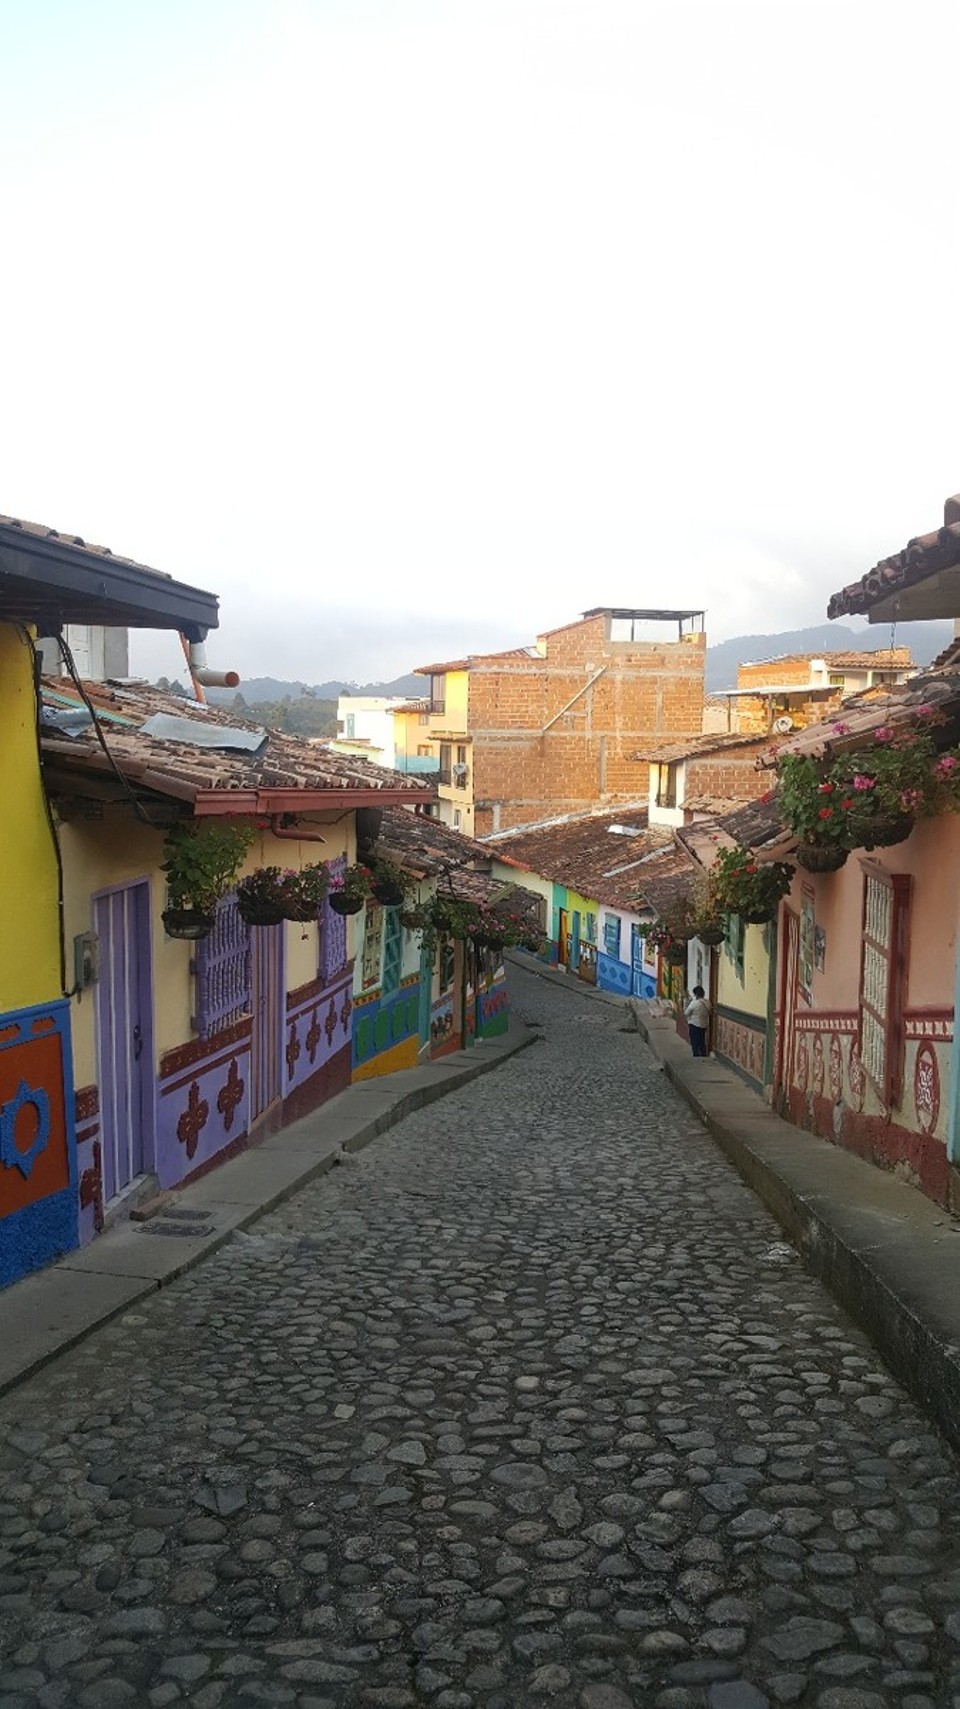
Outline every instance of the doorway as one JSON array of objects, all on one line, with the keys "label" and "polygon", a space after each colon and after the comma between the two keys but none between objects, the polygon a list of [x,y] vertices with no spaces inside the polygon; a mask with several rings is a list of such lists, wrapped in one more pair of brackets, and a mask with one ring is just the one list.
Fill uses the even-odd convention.
[{"label": "doorway", "polygon": [[155,1156],[150,901],[149,883],[144,880],[105,892],[94,898],[94,928],[100,942],[100,976],[96,989],[97,1050],[104,1203],[108,1203],[126,1190],[138,1176],[153,1169]]},{"label": "doorway", "polygon": [[250,928],[250,969],[252,1024],[251,1055],[251,1123],[255,1123],[281,1098],[285,1008],[284,951],[284,924]]},{"label": "doorway", "polygon": [[793,1075],[798,958],[799,954],[799,915],[785,906],[782,913],[784,927],[780,998],[778,1010],[778,1031],[776,1055],[776,1105],[782,1111],[787,1107]]}]

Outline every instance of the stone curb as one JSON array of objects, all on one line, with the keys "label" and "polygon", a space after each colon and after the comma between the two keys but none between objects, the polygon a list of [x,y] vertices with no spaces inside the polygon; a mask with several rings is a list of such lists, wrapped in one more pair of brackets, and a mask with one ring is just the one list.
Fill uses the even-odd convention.
[{"label": "stone curb", "polygon": [[0,1292],[0,1396],[8,1393],[105,1324],[207,1259],[230,1239],[340,1163],[344,1155],[358,1153],[407,1116],[479,1078],[539,1040],[540,1033],[511,1018],[508,1033],[416,1068],[353,1084],[315,1112],[226,1161],[196,1181],[172,1192],[168,1216],[202,1217],[214,1225],[204,1234],[149,1238],[160,1216],[149,1224],[125,1222],[105,1231],[96,1241]]},{"label": "stone curb", "polygon": [[670,1020],[652,1014],[641,1001],[631,1000],[639,1031],[672,1083],[743,1178],[773,1214],[813,1275],[823,1282],[871,1340],[892,1371],[956,1449],[960,1451],[960,1306],[956,1281],[960,1255],[960,1224],[908,1183],[845,1150],[784,1121],[734,1073],[711,1058],[695,1061]]}]

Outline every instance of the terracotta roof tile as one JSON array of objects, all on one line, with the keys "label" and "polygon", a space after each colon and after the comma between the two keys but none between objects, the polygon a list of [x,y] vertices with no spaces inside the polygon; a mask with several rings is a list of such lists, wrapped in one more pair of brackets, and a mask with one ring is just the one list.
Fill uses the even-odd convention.
[{"label": "terracotta roof tile", "polygon": [[[557,883],[562,883],[588,897],[610,906],[637,909],[647,857],[673,838],[665,827],[648,827],[646,808],[624,807],[602,813],[569,817],[485,839],[484,844],[493,858],[507,861]],[[610,828],[624,825],[628,835]]]},{"label": "terracotta roof tile", "polygon": [[[882,560],[858,581],[848,585],[832,595],[829,601],[827,614],[831,619],[844,615],[868,613],[874,606],[902,589],[912,586],[944,570],[960,565],[960,521],[948,520],[939,529],[910,540],[902,550]],[[948,501],[947,513],[952,516],[951,505],[954,501]]]},{"label": "terracotta roof tile", "polygon": [[691,734],[681,737],[652,740],[641,747],[630,756],[635,761],[665,764],[697,757],[705,757],[728,750],[751,749],[763,744],[763,739],[754,733],[721,733]]},{"label": "terracotta roof tile", "polygon": [[[200,724],[206,733],[215,728],[257,729],[225,709],[204,707],[148,687],[88,682],[84,686],[98,714],[102,714],[106,743],[121,774],[144,789],[194,803],[208,792],[298,792],[304,795],[400,792],[412,799],[432,799],[435,792],[419,779],[389,770],[358,756],[340,754],[320,744],[271,730],[256,753],[196,746],[185,740],[164,740],[144,733],[141,727],[156,711]],[[47,767],[77,778],[88,772],[111,775],[112,769],[91,726],[77,736],[44,735],[43,750]],[[79,694],[59,679],[49,679],[43,689],[54,705],[83,707]]]}]

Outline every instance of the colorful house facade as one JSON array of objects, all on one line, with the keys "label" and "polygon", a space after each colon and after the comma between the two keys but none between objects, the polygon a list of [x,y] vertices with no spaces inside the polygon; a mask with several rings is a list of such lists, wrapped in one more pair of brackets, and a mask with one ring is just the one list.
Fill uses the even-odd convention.
[{"label": "colorful house facade", "polygon": [[62,917],[63,878],[57,826],[44,785],[40,753],[40,642],[68,626],[172,628],[198,644],[218,622],[216,597],[54,530],[0,517],[0,724],[6,788],[0,832],[0,919],[5,947],[0,976],[0,1285],[8,1284],[77,1245],[79,1175],[70,999],[74,982],[73,945]]},{"label": "colorful house facade", "polygon": [[352,1078],[354,973],[362,942],[356,922],[335,912],[328,900],[306,921],[253,926],[244,923],[235,889],[218,902],[212,933],[194,943],[170,936],[164,926],[166,832],[173,824],[245,824],[254,836],[236,878],[270,867],[298,870],[322,860],[335,878],[356,856],[358,824],[373,823],[389,803],[423,804],[430,796],[423,783],[293,738],[233,723],[229,714],[126,685],[85,685],[86,702],[59,683],[47,685],[42,742],[46,789],[58,826],[64,881],[64,915],[68,940],[77,946],[78,990],[71,1015],[81,1239],[90,1239],[107,1221],[156,1188],[171,1188],[324,1103]]},{"label": "colorful house facade", "polygon": [[653,917],[645,899],[645,877],[649,863],[673,841],[669,829],[649,827],[646,808],[635,805],[601,813],[569,816],[486,838],[483,845],[493,857],[493,874],[506,878],[511,872],[541,897],[543,927],[548,937],[550,959],[582,980],[619,995],[655,996],[659,969],[640,926]]},{"label": "colorful house facade", "polygon": [[[520,895],[513,877],[505,884],[489,877],[489,856],[484,847],[433,818],[394,807],[383,812],[375,848],[407,873],[414,887],[404,906],[390,908],[368,901],[357,924],[358,950],[354,966],[353,1015],[353,1080],[362,1080],[416,1065],[506,1031],[509,1017],[505,973],[501,957],[474,953],[465,942],[424,949],[423,934],[415,922],[416,911],[441,891],[463,901],[494,907]],[[522,898],[525,913],[531,899]]]}]

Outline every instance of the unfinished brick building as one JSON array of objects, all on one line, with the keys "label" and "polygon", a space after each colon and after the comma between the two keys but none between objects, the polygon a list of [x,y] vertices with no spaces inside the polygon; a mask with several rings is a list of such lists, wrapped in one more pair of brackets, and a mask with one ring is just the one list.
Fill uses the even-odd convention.
[{"label": "unfinished brick building", "polygon": [[441,815],[476,837],[559,814],[587,812],[600,806],[645,799],[647,774],[634,758],[641,745],[659,737],[699,733],[702,727],[706,638],[702,611],[594,608],[573,623],[540,635],[534,647],[418,667],[430,680],[430,699],[404,710],[417,720],[418,747],[438,751]]}]

